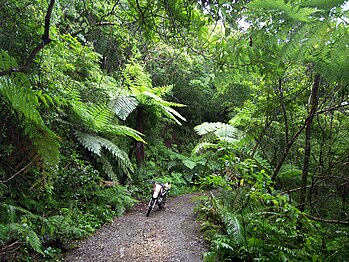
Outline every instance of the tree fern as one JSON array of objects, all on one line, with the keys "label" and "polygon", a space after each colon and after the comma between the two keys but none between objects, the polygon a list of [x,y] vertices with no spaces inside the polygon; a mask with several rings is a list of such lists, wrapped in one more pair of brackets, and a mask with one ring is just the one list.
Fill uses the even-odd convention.
[{"label": "tree fern", "polygon": [[216,122],[212,123],[205,122],[195,127],[194,129],[197,134],[201,136],[206,135],[210,133],[213,133],[218,129],[226,125],[220,122]]},{"label": "tree fern", "polygon": [[[128,114],[134,110],[137,105],[135,104],[137,103],[143,106],[153,107],[153,108],[157,109],[167,117],[173,120],[179,125],[182,123],[179,121],[186,121],[186,119],[178,112],[171,107],[184,107],[185,105],[164,100],[162,97],[168,94],[172,90],[173,86],[171,85],[167,86],[155,87],[152,86],[151,79],[149,74],[145,72],[142,66],[136,63],[132,63],[127,65],[123,73],[124,79],[123,88],[129,92],[129,98],[124,98],[124,96],[121,96],[121,101],[120,98],[116,98],[118,103],[116,105],[120,104],[120,107],[114,107],[115,99],[114,100],[113,108],[117,109],[116,112],[119,113],[121,112],[122,119],[126,118]],[[130,100],[132,104],[128,106],[125,106],[125,100],[127,103],[127,100]],[[133,99],[135,98],[137,102]]]},{"label": "tree fern", "polygon": [[[102,164],[103,171],[107,174],[108,178],[115,182],[119,181],[118,180],[118,177],[114,170],[112,165],[107,157],[106,157],[103,153],[99,159],[99,160]],[[129,177],[130,179],[130,176]]]},{"label": "tree fern", "polygon": [[95,127],[98,130],[102,129],[105,125],[111,122],[113,116],[108,106],[102,103],[98,103],[100,104],[92,104],[87,107],[87,111],[88,113],[91,117]]},{"label": "tree fern", "polygon": [[[112,123],[113,121],[113,116],[111,111],[109,107],[103,104],[92,104],[88,108],[84,103],[80,102],[73,101],[69,104],[71,104],[71,108],[78,118],[73,125],[78,129],[82,129],[87,127],[91,132],[98,133],[104,133],[113,135],[117,135],[128,136],[133,138],[138,141],[145,142],[142,138],[142,134],[139,132],[129,127]],[[79,121],[84,125],[76,125]]]},{"label": "tree fern", "polygon": [[4,101],[8,108],[14,112],[17,117],[10,120],[13,121],[18,121],[20,126],[24,132],[31,140],[36,149],[37,153],[39,154],[46,164],[54,164],[58,161],[59,145],[57,137],[45,124],[39,111],[40,104],[38,98],[37,93],[31,89],[27,80],[24,75],[17,75],[10,78],[5,76],[0,78],[0,99]]},{"label": "tree fern", "polygon": [[201,142],[199,143],[193,148],[192,153],[193,155],[198,154],[200,154],[207,149],[214,148],[212,149],[217,149],[217,144],[208,142]]},{"label": "tree fern", "polygon": [[[129,172],[133,172],[133,166],[126,153],[122,150],[119,147],[109,140],[103,137],[97,135],[93,135],[76,131],[76,135],[78,139],[84,147],[98,156],[102,158],[102,148],[103,148],[110,152],[114,159],[116,159],[120,167],[127,175]],[[103,168],[107,171],[111,170],[109,165],[106,161],[104,156],[102,162],[108,165]],[[110,171],[109,173],[111,177],[116,177]]]},{"label": "tree fern", "polygon": [[139,103],[137,99],[133,96],[122,96],[112,99],[109,103],[109,105],[111,108],[120,119],[125,120],[129,115],[131,113],[136,109]]},{"label": "tree fern", "polygon": [[239,136],[238,132],[240,132],[236,128],[228,124],[218,122],[212,123],[208,123],[206,122],[199,125],[194,128],[197,134],[203,136],[203,138],[210,138],[205,140],[210,141],[212,141],[213,138],[218,139],[218,140],[223,142],[224,141],[229,143],[233,143],[237,141]]},{"label": "tree fern", "polygon": [[122,150],[116,145],[109,140],[101,137],[99,140],[101,144],[105,149],[109,151],[118,162],[121,168],[127,173],[130,171],[133,172],[133,168],[132,164],[127,155],[125,151]]},{"label": "tree fern", "polygon": [[101,131],[109,134],[126,136],[131,137],[137,141],[139,141],[146,144],[146,141],[142,138],[143,134],[134,129],[127,126],[122,125],[118,125],[108,124],[109,125],[105,125]]},{"label": "tree fern", "polygon": [[102,145],[101,144],[98,139],[99,137],[95,135],[92,135],[76,131],[75,134],[81,144],[90,151],[97,155],[97,156],[101,156]]},{"label": "tree fern", "polygon": [[284,0],[255,0],[250,3],[249,6],[255,8],[270,10],[277,11],[282,11],[285,15],[291,19],[296,21],[309,22],[310,20],[310,16],[319,10],[315,8],[303,7],[294,3],[290,2],[286,2],[286,4]]}]

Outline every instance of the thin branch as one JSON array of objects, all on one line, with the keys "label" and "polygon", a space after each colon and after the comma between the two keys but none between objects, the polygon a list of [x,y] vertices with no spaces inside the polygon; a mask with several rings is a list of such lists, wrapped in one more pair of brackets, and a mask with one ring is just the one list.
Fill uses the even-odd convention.
[{"label": "thin branch", "polygon": [[[117,25],[116,23],[112,22],[101,22],[103,21],[99,22],[93,25],[91,25],[91,28],[97,27],[108,26],[112,26]],[[86,27],[85,27],[83,28],[82,28],[76,31],[77,32],[73,32],[72,31],[71,36],[73,36],[73,37],[78,35],[80,33],[85,31]]]},{"label": "thin branch", "polygon": [[[295,188],[284,191],[279,194],[281,195],[287,194],[298,191],[302,189],[302,187],[297,187],[299,188]],[[306,188],[309,188],[313,186],[313,187],[327,180],[328,179],[323,179],[318,181],[312,185],[307,185]]]},{"label": "thin branch", "polygon": [[13,175],[12,176],[5,180],[0,181],[0,183],[6,183],[15,177],[19,174],[26,170],[33,162],[33,160],[31,161],[25,166]]},{"label": "thin branch", "polygon": [[349,225],[349,221],[335,220],[324,219],[316,217],[306,214],[305,215],[312,220],[320,222],[327,223],[338,224]]},{"label": "thin branch", "polygon": [[23,66],[19,67],[10,68],[2,71],[0,71],[0,76],[9,75],[7,74],[14,73],[23,72],[27,71],[30,65],[31,65],[39,51],[42,49],[52,41],[50,37],[49,31],[50,27],[50,23],[52,12],[55,2],[55,0],[51,0],[45,17],[45,24],[44,33],[42,37],[42,42],[37,45],[31,52],[28,58],[24,64]]}]

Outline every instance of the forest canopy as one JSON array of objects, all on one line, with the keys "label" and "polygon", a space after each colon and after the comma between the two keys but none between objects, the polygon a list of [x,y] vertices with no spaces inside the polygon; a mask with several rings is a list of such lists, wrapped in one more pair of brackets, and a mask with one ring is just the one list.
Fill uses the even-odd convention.
[{"label": "forest canopy", "polygon": [[349,45],[348,18],[349,2],[344,0],[273,0],[199,1],[177,0],[172,1],[126,0],[0,0],[0,258],[5,261],[29,259],[45,261],[60,258],[74,240],[93,234],[97,228],[123,213],[135,203],[147,199],[149,191],[146,181],[152,179],[171,182],[174,194],[182,194],[193,190],[214,189],[208,199],[203,199],[199,211],[203,231],[211,249],[204,256],[205,261],[257,260],[322,261],[345,261],[349,255],[348,207],[349,177]]}]

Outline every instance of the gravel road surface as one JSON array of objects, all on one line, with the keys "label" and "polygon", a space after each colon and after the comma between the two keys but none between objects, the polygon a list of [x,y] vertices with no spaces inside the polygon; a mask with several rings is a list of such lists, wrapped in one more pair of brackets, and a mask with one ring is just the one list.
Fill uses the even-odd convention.
[{"label": "gravel road surface", "polygon": [[149,217],[146,218],[147,204],[142,204],[138,205],[121,217],[116,218],[110,223],[98,230],[94,235],[87,239],[79,242],[79,247],[66,254],[65,261],[82,261],[86,262],[91,261],[107,261],[150,262],[154,261],[169,262],[198,262],[202,261],[202,254],[208,249],[199,231],[199,226],[195,219],[194,209],[197,198],[204,193],[193,193],[175,197],[168,197],[165,208],[160,211],[157,207],[151,212]]}]

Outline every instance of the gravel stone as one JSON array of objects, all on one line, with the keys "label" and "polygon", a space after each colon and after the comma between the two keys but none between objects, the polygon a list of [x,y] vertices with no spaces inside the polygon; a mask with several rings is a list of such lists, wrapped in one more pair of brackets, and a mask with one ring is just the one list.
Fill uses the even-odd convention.
[{"label": "gravel stone", "polygon": [[146,218],[147,207],[147,203],[138,205],[121,217],[117,217],[110,223],[99,229],[93,236],[78,243],[78,248],[71,251],[66,255],[64,261],[82,261],[86,262],[93,261],[114,262],[114,261],[137,262],[151,262],[155,261],[168,262],[198,262],[203,261],[202,254],[207,251],[207,246],[199,230],[199,225],[195,220],[195,216],[194,209],[196,205],[196,198],[204,193],[197,193],[188,194],[177,197],[168,197],[165,208],[160,210],[156,207]]}]

